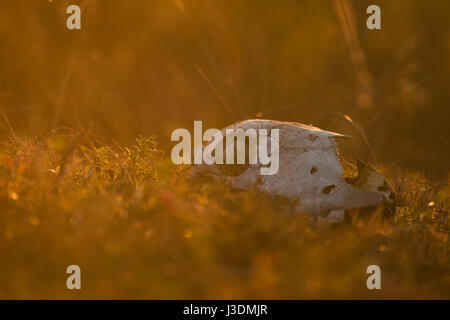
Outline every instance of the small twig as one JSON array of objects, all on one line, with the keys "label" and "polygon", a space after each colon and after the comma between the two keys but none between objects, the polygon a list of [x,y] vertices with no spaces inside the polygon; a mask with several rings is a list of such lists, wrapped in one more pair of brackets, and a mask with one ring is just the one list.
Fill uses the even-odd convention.
[{"label": "small twig", "polygon": [[234,112],[229,104],[220,93],[219,91],[210,80],[203,71],[197,64],[196,67],[195,65],[197,71],[200,75],[211,88],[216,95],[231,115],[234,121],[237,121],[237,118]]},{"label": "small twig", "polygon": [[8,127],[11,132],[12,136],[17,140],[17,137],[9,121],[3,111],[0,110],[0,112]]},{"label": "small twig", "polygon": [[377,164],[377,162],[375,154],[369,142],[361,125],[357,123],[349,116],[345,114],[336,113],[344,117],[359,133],[367,146],[370,153],[371,157],[374,162],[374,164]]}]

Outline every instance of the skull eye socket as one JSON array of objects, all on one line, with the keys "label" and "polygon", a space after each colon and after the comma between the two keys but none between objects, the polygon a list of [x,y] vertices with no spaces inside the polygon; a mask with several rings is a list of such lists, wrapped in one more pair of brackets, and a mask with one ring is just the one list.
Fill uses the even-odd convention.
[{"label": "skull eye socket", "polygon": [[233,177],[238,176],[245,172],[249,167],[249,164],[216,164],[216,167],[222,174]]},{"label": "skull eye socket", "polygon": [[223,150],[224,164],[216,164],[215,167],[223,174],[228,176],[235,177],[240,175],[246,171],[250,167],[249,144],[249,137],[245,137],[245,155],[243,164],[238,164],[238,157],[237,140],[235,137],[234,144],[234,150],[233,154],[234,156],[233,160],[233,164],[225,164],[227,155],[226,150],[226,144],[224,139],[223,146]]},{"label": "skull eye socket", "polygon": [[322,193],[325,194],[329,194],[331,191],[332,190],[337,187],[334,185],[330,185],[328,186],[327,186],[322,189]]}]

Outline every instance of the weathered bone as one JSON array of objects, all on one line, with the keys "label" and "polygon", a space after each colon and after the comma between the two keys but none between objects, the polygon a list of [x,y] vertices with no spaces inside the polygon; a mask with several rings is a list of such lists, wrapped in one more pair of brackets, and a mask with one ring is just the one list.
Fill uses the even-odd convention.
[{"label": "weathered bone", "polygon": [[227,128],[241,129],[245,130],[250,128],[271,130],[275,128],[279,129],[279,166],[279,172],[274,175],[262,176],[259,172],[260,165],[251,165],[241,174],[237,176],[228,176],[222,173],[218,165],[210,165],[204,164],[193,167],[193,173],[205,172],[216,179],[223,179],[234,188],[241,189],[248,189],[253,186],[257,186],[259,190],[269,194],[283,196],[297,201],[296,211],[317,215],[325,213],[333,212],[333,221],[337,219],[335,213],[347,210],[378,205],[383,202],[385,195],[378,190],[356,187],[346,182],[343,178],[343,170],[338,157],[336,139],[349,137],[339,134],[322,130],[318,128],[297,123],[266,120],[246,120],[232,125],[222,130],[224,136]]}]

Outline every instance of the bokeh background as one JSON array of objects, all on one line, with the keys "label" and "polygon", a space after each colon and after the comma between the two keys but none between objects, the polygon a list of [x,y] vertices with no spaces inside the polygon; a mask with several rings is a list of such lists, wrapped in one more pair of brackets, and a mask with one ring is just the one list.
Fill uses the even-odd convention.
[{"label": "bokeh background", "polygon": [[[450,297],[449,249],[450,159],[450,29],[448,0],[276,0],[125,0],[0,0],[0,298],[71,299],[111,298],[160,299],[350,298],[421,299]],[[395,191],[397,202],[395,223],[379,219],[381,211],[355,216],[347,223],[329,228],[311,225],[304,214],[295,215],[291,204],[255,191],[240,192],[205,178],[192,179],[186,167],[173,165],[167,154],[174,144],[169,139],[174,128],[192,128],[194,120],[203,120],[204,128],[220,128],[247,118],[265,118],[307,123],[355,137],[339,144],[346,158],[360,157],[378,165]],[[382,290],[367,290],[365,269],[373,263],[382,267]],[[66,27],[66,7],[78,3],[82,11],[82,30],[69,31]],[[67,290],[65,269],[73,263],[82,268],[82,290]],[[381,30],[366,29],[366,9],[371,3],[381,6]],[[160,151],[153,134],[157,134],[165,156]]]},{"label": "bokeh background", "polygon": [[[447,173],[450,160],[450,87],[449,83],[450,61],[450,2],[445,0],[352,1],[348,0],[287,0],[279,1],[133,0],[125,1],[1,0],[0,5],[0,108],[18,135],[34,137],[60,127],[89,128],[118,143],[129,143],[138,135],[158,134],[163,148],[170,150],[170,132],[179,127],[192,128],[193,120],[203,120],[204,126],[221,128],[241,119],[262,118],[301,122],[351,135],[355,138],[342,147],[352,156],[435,174]],[[79,4],[82,9],[82,30],[70,31],[65,27],[66,9],[69,4]],[[366,7],[377,3],[381,8],[382,30],[366,29]],[[0,119],[0,131],[10,134],[6,120]]]}]

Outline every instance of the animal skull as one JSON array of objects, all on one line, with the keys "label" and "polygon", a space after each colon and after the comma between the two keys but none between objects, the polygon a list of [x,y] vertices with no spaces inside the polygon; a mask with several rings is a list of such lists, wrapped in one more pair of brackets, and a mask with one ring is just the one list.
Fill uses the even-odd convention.
[{"label": "animal skull", "polygon": [[339,134],[322,130],[316,127],[290,122],[284,122],[269,120],[248,120],[238,122],[222,130],[223,138],[227,129],[265,129],[269,132],[273,129],[279,129],[279,172],[273,175],[260,175],[260,164],[246,165],[233,165],[238,173],[226,169],[230,165],[208,164],[195,165],[192,170],[193,174],[205,173],[216,179],[223,180],[234,188],[246,190],[255,186],[261,191],[268,194],[286,197],[296,202],[295,212],[308,213],[318,217],[328,214],[327,218],[330,223],[341,221],[344,216],[344,211],[360,208],[376,206],[387,201],[391,201],[393,194],[383,176],[370,167],[358,161],[358,168],[361,176],[362,169],[368,169],[364,182],[357,178],[346,181],[343,177],[343,169],[339,161],[336,140],[350,137]]}]

